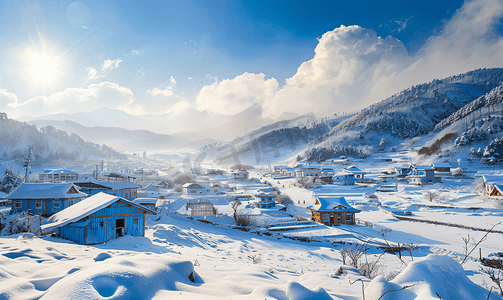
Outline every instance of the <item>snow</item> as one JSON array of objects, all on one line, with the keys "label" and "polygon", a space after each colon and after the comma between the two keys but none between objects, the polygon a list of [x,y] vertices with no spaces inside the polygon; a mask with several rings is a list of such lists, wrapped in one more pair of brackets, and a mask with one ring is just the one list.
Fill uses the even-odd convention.
[{"label": "snow", "polygon": [[9,199],[59,199],[63,198],[64,199],[82,197],[86,197],[87,194],[80,192],[74,192],[70,192],[71,188],[74,187],[76,191],[79,189],[71,183],[23,183],[15,190],[5,197]]}]

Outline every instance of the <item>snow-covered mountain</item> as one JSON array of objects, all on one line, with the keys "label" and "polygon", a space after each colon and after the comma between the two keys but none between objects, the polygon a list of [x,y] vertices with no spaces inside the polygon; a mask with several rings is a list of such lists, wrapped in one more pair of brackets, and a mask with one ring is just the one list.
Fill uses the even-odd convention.
[{"label": "snow-covered mountain", "polygon": [[197,148],[207,144],[214,143],[216,141],[196,133],[190,132],[184,132],[173,134],[159,134],[146,130],[133,130],[115,127],[104,127],[100,126],[94,127],[86,127],[72,121],[37,120],[27,122],[33,124],[39,127],[52,126],[58,129],[63,130],[69,133],[75,133],[87,140],[100,144],[105,144],[120,151],[139,151],[152,150],[173,149],[179,147]]},{"label": "snow-covered mountain", "polygon": [[36,126],[4,117],[6,118],[0,118],[0,146],[1,160],[23,160],[27,158],[29,146],[32,146],[32,156],[35,161],[70,160],[100,159],[105,158],[113,159],[116,158],[126,158],[124,155],[105,145],[101,145],[86,141],[76,134],[68,134],[64,131],[48,126],[40,128]]}]

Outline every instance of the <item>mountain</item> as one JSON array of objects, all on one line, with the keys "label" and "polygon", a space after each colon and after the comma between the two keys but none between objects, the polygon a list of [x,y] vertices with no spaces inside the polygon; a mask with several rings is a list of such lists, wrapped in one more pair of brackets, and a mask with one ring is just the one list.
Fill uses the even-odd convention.
[{"label": "mountain", "polygon": [[2,153],[2,160],[6,161],[23,160],[27,158],[29,146],[31,146],[32,152],[32,159],[37,162],[59,160],[97,160],[105,158],[110,159],[124,159],[126,156],[105,145],[101,145],[86,141],[78,135],[73,133],[69,135],[64,131],[48,126],[40,129],[36,126],[4,117],[6,118],[0,118],[0,153]]},{"label": "mountain", "polygon": [[105,144],[120,151],[147,151],[170,149],[189,147],[190,148],[197,148],[217,141],[192,132],[185,132],[168,135],[166,134],[159,134],[146,130],[132,130],[115,127],[100,127],[102,126],[90,127],[84,126],[72,121],[34,120],[27,123],[33,124],[41,128],[47,126],[52,126],[58,129],[63,130],[69,133],[75,133],[87,140],[100,144]]},{"label": "mountain", "polygon": [[415,86],[405,90],[362,110],[352,117],[334,127],[329,133],[320,139],[315,146],[326,146],[338,144],[348,144],[364,146],[377,144],[384,135],[392,139],[401,140],[424,135],[433,131],[441,129],[466,115],[471,106],[479,109],[487,106],[481,99],[486,95],[491,95],[491,91],[500,87],[503,82],[503,69],[498,67],[493,69],[481,69]]}]

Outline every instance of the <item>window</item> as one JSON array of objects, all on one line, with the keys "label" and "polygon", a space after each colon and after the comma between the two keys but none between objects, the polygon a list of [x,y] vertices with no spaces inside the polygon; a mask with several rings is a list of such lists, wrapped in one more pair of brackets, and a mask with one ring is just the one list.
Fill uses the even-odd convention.
[{"label": "window", "polygon": [[74,200],[69,200],[69,206],[72,206],[74,204]]},{"label": "window", "polygon": [[104,221],[100,221],[99,225],[101,226],[99,227],[104,227]]},{"label": "window", "polygon": [[191,193],[196,193],[196,191],[195,190],[191,190]]},{"label": "window", "polygon": [[15,203],[15,207],[17,208],[21,208],[22,206],[22,201],[20,200],[16,200]]},{"label": "window", "polygon": [[42,207],[42,200],[36,200],[36,209],[41,209]]},{"label": "window", "polygon": [[128,198],[128,193],[126,191],[125,196],[125,198]]},{"label": "window", "polygon": [[53,203],[53,207],[59,209],[61,204],[60,200],[55,200]]},{"label": "window", "polygon": [[133,220],[133,224],[137,225],[138,223],[138,218],[134,218]]}]

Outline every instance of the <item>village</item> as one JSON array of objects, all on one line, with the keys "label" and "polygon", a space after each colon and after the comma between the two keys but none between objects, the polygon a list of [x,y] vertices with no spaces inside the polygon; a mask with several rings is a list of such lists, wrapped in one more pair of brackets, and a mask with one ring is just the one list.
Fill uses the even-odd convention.
[{"label": "village", "polygon": [[[359,277],[371,280],[378,275],[395,274],[404,269],[401,260],[408,252],[412,263],[415,257],[424,257],[430,254],[446,254],[458,260],[469,259],[465,265],[475,269],[481,258],[501,255],[501,231],[500,221],[503,214],[503,172],[468,159],[446,159],[425,164],[413,164],[410,150],[381,151],[366,159],[338,157],[317,164],[304,161],[293,161],[288,165],[270,165],[262,166],[236,165],[221,169],[199,166],[162,180],[153,180],[144,166],[137,168],[134,162],[111,171],[97,167],[91,174],[83,174],[70,169],[48,168],[31,177],[32,182],[23,182],[0,200],[1,210],[5,217],[4,234],[20,238],[39,239],[45,243],[53,242],[86,245],[110,256],[111,245],[131,242],[130,237],[146,238],[154,245],[179,252],[182,259],[192,261],[195,267],[204,261],[199,251],[218,250],[216,257],[220,256],[225,243],[211,242],[213,235],[208,233],[207,225],[215,235],[236,235],[247,239],[251,234],[257,239],[284,241],[309,248],[338,249],[328,259],[338,263],[342,269],[351,267],[341,255],[341,250],[364,245],[366,258],[376,262],[375,269],[364,271],[355,262],[352,276],[353,280]],[[278,263],[278,257],[264,258],[269,250],[261,249],[262,253],[253,252],[244,259],[256,264]],[[477,272],[468,277],[479,285],[490,285],[489,280]],[[180,230],[196,231],[207,236],[206,241],[185,236]],[[477,252],[469,253],[464,249],[475,243],[475,239],[487,233],[483,243],[477,244]],[[347,286],[345,294],[358,295],[357,286]],[[317,264],[308,263],[302,272],[320,268]],[[323,286],[329,294],[344,297],[334,290]],[[379,261],[386,262],[386,269],[376,267]],[[401,259],[393,263],[387,263],[399,254]],[[324,266],[326,272],[334,267],[333,263]],[[462,245],[466,235],[470,241]],[[140,252],[149,251],[149,246]]]}]

